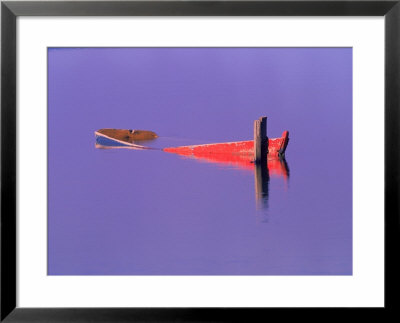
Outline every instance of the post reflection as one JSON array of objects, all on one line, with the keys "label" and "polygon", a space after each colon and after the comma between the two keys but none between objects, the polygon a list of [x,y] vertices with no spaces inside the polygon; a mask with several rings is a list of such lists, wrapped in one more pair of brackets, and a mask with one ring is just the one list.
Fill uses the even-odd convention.
[{"label": "post reflection", "polygon": [[269,159],[265,162],[260,163],[254,165],[255,191],[256,205],[256,209],[263,217],[263,222],[268,222],[267,211],[269,207],[269,188],[271,175],[273,177],[279,177],[283,179],[287,187],[290,172],[287,161],[283,157],[277,158]]},{"label": "post reflection", "polygon": [[269,197],[269,185],[270,179],[268,166],[268,162],[261,162],[254,165],[255,188],[256,206],[257,210],[268,209]]}]

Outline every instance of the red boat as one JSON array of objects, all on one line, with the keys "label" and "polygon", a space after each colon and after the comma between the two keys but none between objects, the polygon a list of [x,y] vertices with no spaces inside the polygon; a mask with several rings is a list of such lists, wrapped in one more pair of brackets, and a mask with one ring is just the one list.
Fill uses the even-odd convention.
[{"label": "red boat", "polygon": [[[249,140],[247,141],[242,141],[196,145],[163,148],[164,151],[190,157],[199,158],[215,162],[232,162],[242,164],[252,164],[254,161],[254,140]],[[285,152],[289,139],[289,135],[288,131],[284,131],[281,137],[268,139],[267,154],[267,159],[275,159],[284,157]]]}]

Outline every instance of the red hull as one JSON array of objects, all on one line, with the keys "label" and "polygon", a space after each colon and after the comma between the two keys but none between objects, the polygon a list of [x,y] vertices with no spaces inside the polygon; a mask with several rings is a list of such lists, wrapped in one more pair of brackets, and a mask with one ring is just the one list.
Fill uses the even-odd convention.
[{"label": "red hull", "polygon": [[[208,159],[211,161],[220,162],[251,163],[254,161],[254,141],[250,140],[248,141],[244,141],[198,145],[185,146],[164,148],[163,150],[167,152],[174,153],[185,156],[189,156],[197,158]],[[271,159],[279,157],[283,157],[289,140],[289,136],[288,131],[284,131],[281,138],[268,139],[268,154],[267,158]]]},{"label": "red hull", "polygon": [[[254,169],[254,141],[242,141],[238,142],[233,142],[198,145],[163,148],[164,151],[192,158],[198,159],[205,162],[226,164],[245,169],[252,170]],[[283,157],[289,140],[288,131],[284,131],[281,138],[277,138],[269,139],[268,145],[267,166],[271,176],[282,176],[286,179],[289,176],[286,162],[279,157]]]}]

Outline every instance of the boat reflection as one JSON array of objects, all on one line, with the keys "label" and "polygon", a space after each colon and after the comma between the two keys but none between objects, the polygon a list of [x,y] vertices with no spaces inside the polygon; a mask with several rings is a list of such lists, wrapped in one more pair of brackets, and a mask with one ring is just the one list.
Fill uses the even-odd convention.
[{"label": "boat reflection", "polygon": [[256,208],[261,211],[263,210],[267,210],[269,205],[269,192],[270,176],[275,177],[282,178],[287,185],[290,174],[288,164],[284,157],[270,157],[264,162],[257,164],[251,161],[251,155],[243,154],[239,155],[219,153],[202,153],[182,150],[177,154],[186,159],[193,159],[200,162],[213,163],[223,167],[227,167],[240,170],[254,171],[255,185]]}]

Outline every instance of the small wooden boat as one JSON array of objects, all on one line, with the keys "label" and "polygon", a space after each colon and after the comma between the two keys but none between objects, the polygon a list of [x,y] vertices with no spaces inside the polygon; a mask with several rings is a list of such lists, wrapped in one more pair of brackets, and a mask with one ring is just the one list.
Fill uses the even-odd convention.
[{"label": "small wooden boat", "polygon": [[157,138],[159,136],[157,134],[151,131],[146,130],[116,129],[105,128],[95,131],[96,147],[99,148],[122,148],[145,149],[149,148],[142,145],[137,144],[137,142],[152,140]]}]

